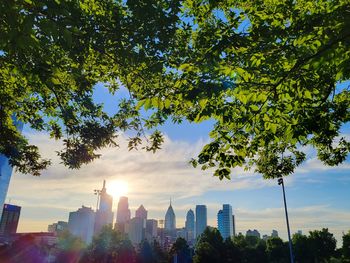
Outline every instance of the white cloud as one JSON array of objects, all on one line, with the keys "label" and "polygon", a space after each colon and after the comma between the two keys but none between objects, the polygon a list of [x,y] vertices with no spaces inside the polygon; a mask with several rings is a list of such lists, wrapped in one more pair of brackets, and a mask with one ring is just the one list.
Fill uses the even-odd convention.
[{"label": "white cloud", "polygon": [[[198,198],[209,191],[229,191],[257,189],[276,186],[276,182],[272,180],[263,180],[261,176],[235,168],[231,181],[221,181],[212,176],[212,171],[202,171],[198,168],[194,169],[188,163],[189,159],[199,152],[205,141],[199,140],[193,144],[182,141],[172,141],[167,137],[162,150],[154,154],[142,151],[127,151],[125,136],[120,136],[120,148],[112,148],[101,151],[102,157],[91,164],[84,166],[79,170],[69,170],[61,164],[54,152],[62,147],[60,143],[48,139],[46,134],[27,134],[31,142],[39,145],[43,156],[53,159],[53,165],[38,178],[17,173],[13,176],[8,195],[14,203],[22,206],[22,212],[19,231],[45,231],[48,224],[58,220],[68,220],[68,213],[75,210],[82,205],[96,207],[96,197],[92,190],[102,187],[102,180],[107,179],[107,189],[109,181],[116,180],[126,181],[129,186],[129,202],[133,212],[142,203],[149,210],[149,217],[160,218],[164,216],[170,196],[179,201],[175,208],[178,225],[183,225],[186,211],[193,207],[190,200]],[[299,229],[305,232],[312,229],[327,227],[336,234],[338,239],[341,235],[341,231],[350,229],[350,212],[331,209],[325,205],[312,207],[290,208],[291,227],[294,232]],[[249,228],[257,228],[263,233],[269,233],[273,228],[279,230],[283,238],[286,238],[284,213],[282,208],[271,208],[249,211],[239,207],[235,210],[237,221],[237,231],[245,231]],[[304,183],[315,183],[315,178],[308,176],[307,172],[324,169],[316,160],[310,159],[296,172],[298,174],[285,178],[286,185],[292,185],[302,178]],[[222,205],[218,203],[204,202],[212,215],[208,222],[212,225],[216,225],[215,213]],[[336,169],[349,169],[350,165],[346,162],[344,167],[340,166]]]}]

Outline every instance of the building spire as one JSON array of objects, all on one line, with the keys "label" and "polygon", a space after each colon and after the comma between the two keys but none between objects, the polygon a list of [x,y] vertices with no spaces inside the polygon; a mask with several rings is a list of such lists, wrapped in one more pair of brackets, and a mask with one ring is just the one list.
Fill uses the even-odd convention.
[{"label": "building spire", "polygon": [[170,207],[172,204],[172,200],[170,196]]}]

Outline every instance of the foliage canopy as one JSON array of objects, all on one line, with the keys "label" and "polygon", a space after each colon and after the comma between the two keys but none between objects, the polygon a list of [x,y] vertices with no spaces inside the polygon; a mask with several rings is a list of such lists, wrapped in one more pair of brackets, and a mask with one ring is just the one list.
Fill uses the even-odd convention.
[{"label": "foliage canopy", "polygon": [[[0,97],[1,131],[0,152],[10,158],[10,162],[23,172],[37,174],[48,165],[48,161],[41,160],[36,147],[28,144],[24,136],[16,132],[12,120],[13,116],[35,129],[48,131],[56,139],[64,138],[64,148],[59,154],[66,165],[73,169],[98,157],[97,149],[116,144],[116,131],[136,130],[136,136],[129,139],[129,148],[139,146],[144,129],[152,129],[162,124],[169,118],[176,123],[184,119],[198,123],[210,119],[215,119],[215,125],[210,134],[211,142],[204,146],[198,158],[191,160],[194,166],[200,165],[202,169],[216,168],[215,175],[221,179],[230,177],[231,169],[238,166],[253,168],[267,178],[274,178],[292,173],[305,159],[304,147],[310,145],[317,149],[319,159],[328,165],[337,165],[344,161],[350,149],[350,143],[340,136],[341,127],[349,122],[350,95],[348,88],[338,89],[336,84],[350,79],[350,6],[347,0],[258,1],[254,0],[192,1],[111,1],[33,1],[2,1],[0,8],[2,37],[0,41],[1,85]],[[98,82],[106,83],[112,93],[117,92],[119,84],[125,86],[130,93],[130,98],[119,103],[118,114],[110,116],[92,99],[93,87]],[[163,138],[157,130],[151,137],[147,150],[155,151],[159,148]],[[140,113],[144,109],[150,114],[142,119]]]}]

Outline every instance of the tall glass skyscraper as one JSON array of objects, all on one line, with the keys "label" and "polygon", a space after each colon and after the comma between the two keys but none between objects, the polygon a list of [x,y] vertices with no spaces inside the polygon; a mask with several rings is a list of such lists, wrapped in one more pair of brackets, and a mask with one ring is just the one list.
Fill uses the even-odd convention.
[{"label": "tall glass skyscraper", "polygon": [[128,202],[128,198],[124,196],[121,196],[119,200],[118,205],[116,219],[115,230],[116,228],[119,232],[124,233],[126,232],[126,224],[130,221],[131,215]]},{"label": "tall glass skyscraper", "polygon": [[188,242],[192,242],[194,240],[195,228],[195,217],[194,213],[192,209],[191,209],[187,212],[185,225],[186,233],[186,238]]},{"label": "tall glass skyscraper", "polygon": [[[8,157],[7,159],[4,155],[0,155],[0,219],[2,214],[2,209],[4,205],[6,198],[10,181],[12,173],[12,168],[9,164]],[[14,121],[16,126],[19,131],[22,131],[23,127],[23,123],[22,123],[18,121]]]},{"label": "tall glass skyscraper", "polygon": [[196,237],[200,236],[204,231],[207,226],[207,210],[206,205],[196,205]]},{"label": "tall glass skyscraper", "polygon": [[171,236],[175,236],[176,228],[176,219],[174,211],[172,207],[171,202],[166,213],[165,218],[165,231]]},{"label": "tall glass skyscraper", "polygon": [[232,236],[233,236],[234,232],[233,231],[233,223],[232,210],[232,206],[228,204],[224,204],[223,207],[223,209],[218,211],[217,217],[218,229],[220,232],[223,239],[226,239]]},{"label": "tall glass skyscraper", "polygon": [[105,225],[112,225],[113,221],[113,215],[112,208],[113,200],[112,196],[107,193],[105,180],[104,179],[102,188],[99,192],[99,203],[98,208],[96,212],[95,222],[94,233],[98,234]]}]

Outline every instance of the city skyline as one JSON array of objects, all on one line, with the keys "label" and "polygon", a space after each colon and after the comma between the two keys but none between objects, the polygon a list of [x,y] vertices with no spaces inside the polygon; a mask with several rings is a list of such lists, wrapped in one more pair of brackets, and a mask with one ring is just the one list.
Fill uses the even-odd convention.
[{"label": "city skyline", "polygon": [[[208,133],[213,123],[208,121],[200,125],[193,125],[185,122],[179,126],[166,123],[162,130],[165,134],[165,141],[161,150],[154,154],[142,151],[128,151],[127,146],[126,135],[120,133],[119,148],[101,149],[101,158],[86,166],[82,166],[80,170],[70,170],[62,165],[54,152],[62,148],[61,142],[50,140],[47,134],[32,131],[25,126],[23,131],[29,138],[31,143],[38,144],[43,155],[52,159],[53,164],[39,177],[14,173],[12,177],[6,202],[10,199],[12,203],[23,207],[18,231],[45,231],[48,224],[65,218],[69,211],[74,211],[82,205],[96,208],[96,199],[93,190],[100,185],[102,180],[106,179],[108,183],[121,182],[128,187],[129,206],[133,213],[142,203],[149,212],[149,218],[163,219],[169,203],[169,196],[172,196],[178,226],[185,226],[186,212],[197,204],[206,203],[208,211],[208,224],[215,227],[217,212],[223,203],[232,204],[236,218],[236,233],[256,228],[263,234],[269,234],[272,229],[277,229],[282,238],[286,238],[286,230],[281,189],[275,180],[264,180],[260,175],[250,171],[246,172],[241,169],[233,169],[232,181],[222,180],[212,176],[212,171],[202,171],[189,166],[188,161],[197,154],[203,145],[209,140]],[[350,168],[349,157],[343,164],[336,167],[325,166],[318,161],[314,150],[308,147],[309,157],[291,176],[285,178],[287,200],[290,217],[291,231],[295,232],[299,229],[306,233],[310,230],[328,227],[340,241],[342,233],[350,228],[350,205],[346,200],[350,200],[348,172]],[[107,111],[112,111],[116,98],[109,96],[106,89],[99,87],[99,91],[96,95],[96,102],[104,102]],[[344,135],[350,137],[349,127],[344,127],[342,131]],[[113,202],[113,212],[117,211],[117,201]]]}]

